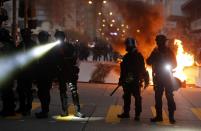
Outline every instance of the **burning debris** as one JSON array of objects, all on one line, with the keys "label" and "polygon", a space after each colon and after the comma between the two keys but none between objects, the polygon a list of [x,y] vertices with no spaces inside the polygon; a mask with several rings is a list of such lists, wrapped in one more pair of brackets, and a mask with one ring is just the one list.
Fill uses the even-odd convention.
[{"label": "burning debris", "polygon": [[185,52],[183,48],[182,41],[177,39],[174,40],[174,45],[178,46],[177,47],[177,52],[176,56],[177,62],[177,67],[174,69],[175,73],[174,71],[174,76],[180,79],[182,82],[186,81],[187,77],[184,72],[184,68],[186,67],[193,66],[194,62],[194,56]]}]

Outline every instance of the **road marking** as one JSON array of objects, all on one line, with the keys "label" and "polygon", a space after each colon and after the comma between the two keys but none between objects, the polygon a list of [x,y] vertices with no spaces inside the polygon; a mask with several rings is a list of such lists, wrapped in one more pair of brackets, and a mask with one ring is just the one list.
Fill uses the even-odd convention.
[{"label": "road marking", "polygon": [[33,102],[32,105],[32,111],[33,111],[39,108],[41,105],[39,102]]},{"label": "road marking", "polygon": [[[163,121],[161,122],[157,122],[157,124],[164,125],[172,125],[169,123],[169,119],[167,114],[165,110],[163,108],[163,113],[162,111],[163,117]],[[152,106],[151,109],[153,117],[157,116],[156,115],[156,112],[155,107]]]},{"label": "road marking", "polygon": [[201,108],[191,108],[191,110],[196,117],[200,120],[201,120]]},{"label": "road marking", "polygon": [[18,120],[22,118],[22,115],[20,114],[16,114],[15,116],[11,116],[5,117],[5,119],[12,120]]},{"label": "road marking", "polygon": [[107,115],[105,119],[106,123],[119,123],[120,122],[120,118],[119,118],[116,116],[122,112],[122,106],[118,105],[111,105],[108,111]]},{"label": "road marking", "polygon": [[69,115],[74,115],[76,111],[75,107],[72,103],[68,108],[68,111]]}]

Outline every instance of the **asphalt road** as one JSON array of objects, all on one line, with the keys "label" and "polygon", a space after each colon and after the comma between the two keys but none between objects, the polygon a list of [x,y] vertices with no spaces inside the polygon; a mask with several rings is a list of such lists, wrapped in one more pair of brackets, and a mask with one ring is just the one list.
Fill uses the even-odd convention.
[{"label": "asphalt road", "polygon": [[178,91],[174,93],[177,106],[177,110],[175,116],[177,122],[173,125],[168,122],[167,104],[165,96],[163,102],[163,113],[164,121],[159,123],[152,123],[148,120],[154,116],[155,112],[154,107],[154,94],[153,90],[151,86],[146,90],[142,90],[143,106],[143,111],[141,117],[141,121],[139,122],[134,121],[134,100],[133,98],[130,115],[132,117],[128,119],[121,119],[117,118],[117,114],[122,112],[122,89],[120,88],[113,96],[109,96],[110,92],[117,86],[115,85],[103,84],[98,84],[78,83],[79,87],[80,101],[82,108],[82,112],[86,114],[86,118],[77,118],[73,116],[74,112],[75,112],[70,93],[69,91],[69,108],[70,116],[62,118],[59,115],[61,111],[61,106],[60,101],[59,92],[57,88],[53,88],[51,91],[51,101],[49,118],[45,119],[39,120],[34,117],[34,113],[40,110],[40,104],[37,98],[34,99],[33,105],[32,116],[23,117],[17,114],[15,117],[0,118],[0,131],[62,131],[118,131],[116,130],[125,131],[148,131],[146,130],[153,131],[201,131],[201,88],[197,88],[188,86],[187,88],[183,88]]}]

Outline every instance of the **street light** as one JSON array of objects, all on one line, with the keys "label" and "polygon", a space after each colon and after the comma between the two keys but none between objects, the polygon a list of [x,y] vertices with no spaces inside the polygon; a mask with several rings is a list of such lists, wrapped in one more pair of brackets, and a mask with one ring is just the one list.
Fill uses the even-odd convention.
[{"label": "street light", "polygon": [[135,30],[138,32],[136,33],[140,33],[140,30],[139,29]]},{"label": "street light", "polygon": [[92,4],[94,3],[90,0],[88,2],[88,4],[92,5],[90,4]]},{"label": "street light", "polygon": [[111,16],[114,14],[111,12],[108,14]]},{"label": "street light", "polygon": [[101,11],[100,13],[99,11],[98,15],[102,15]]},{"label": "street light", "polygon": [[103,0],[103,3],[106,4],[108,2],[105,0]]}]

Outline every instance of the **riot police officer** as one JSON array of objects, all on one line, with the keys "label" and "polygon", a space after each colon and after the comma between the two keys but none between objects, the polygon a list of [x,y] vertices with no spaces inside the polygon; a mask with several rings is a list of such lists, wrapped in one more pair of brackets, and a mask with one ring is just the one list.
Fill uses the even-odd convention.
[{"label": "riot police officer", "polygon": [[[19,109],[15,112],[19,113],[22,113],[22,115],[30,115],[31,111],[33,98],[32,91],[32,83],[34,79],[34,67],[35,63],[32,62],[31,64],[25,67],[21,67],[20,70],[17,81],[17,90],[19,97]],[[21,30],[21,34],[22,40],[18,46],[18,51],[26,53],[24,52],[26,52],[30,49],[34,47],[36,44],[31,38],[31,34],[32,34],[31,30],[28,28],[26,28]]]},{"label": "riot police officer", "polygon": [[150,122],[154,122],[163,121],[162,112],[162,98],[164,90],[167,99],[169,115],[169,119],[170,123],[175,123],[174,114],[175,109],[176,111],[176,107],[173,96],[173,91],[171,79],[171,73],[173,73],[169,71],[165,68],[168,64],[173,70],[176,66],[176,58],[174,54],[171,49],[166,46],[166,43],[167,39],[165,35],[157,35],[155,40],[157,45],[157,47],[153,50],[151,54],[146,61],[147,61],[147,64],[152,66],[153,76],[154,87],[155,93],[155,103],[156,113],[156,117],[152,118]]},{"label": "riot police officer", "polygon": [[77,82],[78,78],[79,68],[77,64],[77,60],[78,54],[76,48],[70,43],[66,43],[65,40],[65,33],[61,31],[57,31],[55,34],[55,37],[56,39],[61,41],[59,52],[60,52],[58,59],[59,59],[59,64],[58,70],[59,68],[58,79],[59,83],[60,95],[62,106],[62,111],[61,116],[67,116],[68,114],[68,103],[67,88],[71,90],[73,102],[76,107],[76,112],[75,116],[80,117],[84,117],[84,115],[80,112],[80,108],[79,97],[77,90]]},{"label": "riot police officer", "polygon": [[142,110],[141,93],[141,79],[142,79],[144,74],[146,71],[144,61],[144,59],[140,52],[139,53],[136,47],[136,41],[132,38],[128,38],[125,40],[125,44],[127,53],[124,55],[123,60],[120,65],[121,71],[120,75],[119,84],[123,86],[123,93],[124,91],[123,98],[124,102],[123,113],[118,115],[119,118],[127,118],[131,117],[129,115],[131,100],[131,95],[133,95],[135,99],[135,120],[138,121],[140,120],[140,115]]},{"label": "riot police officer", "polygon": [[[51,49],[51,51],[47,52],[45,55],[40,58],[39,57],[37,68],[37,79],[36,77],[38,92],[38,96],[40,100],[41,104],[41,112],[39,112],[35,114],[37,118],[47,118],[48,116],[50,100],[50,90],[52,86],[52,79],[54,78],[55,68],[56,68],[54,62],[55,59],[54,54]],[[38,35],[38,39],[40,43],[40,45],[47,44],[48,42],[49,36],[48,32],[44,31],[41,31]]]},{"label": "riot police officer", "polygon": [[[0,115],[4,117],[8,116],[12,116],[15,115],[15,111],[14,94],[13,89],[14,85],[14,81],[16,76],[14,74],[11,76],[7,77],[5,81],[0,80],[1,81],[0,84],[1,96],[3,104],[3,108],[1,112],[0,111]],[[15,45],[9,33],[9,31],[4,28],[0,28],[0,57],[3,58],[8,56],[14,53],[15,47]],[[4,71],[4,69],[1,69],[1,71]],[[8,64],[10,64],[9,62]]]}]

